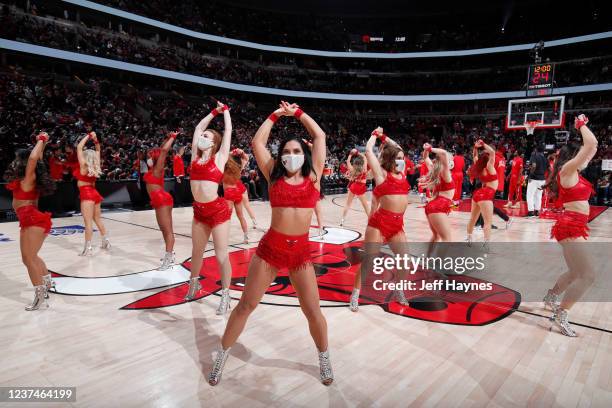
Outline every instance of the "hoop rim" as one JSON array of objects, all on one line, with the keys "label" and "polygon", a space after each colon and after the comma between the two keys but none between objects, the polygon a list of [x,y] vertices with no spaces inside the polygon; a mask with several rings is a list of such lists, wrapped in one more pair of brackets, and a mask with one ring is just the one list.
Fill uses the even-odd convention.
[{"label": "hoop rim", "polygon": [[540,121],[528,121],[523,124],[524,128],[527,133],[527,135],[532,135],[537,127],[543,123]]}]

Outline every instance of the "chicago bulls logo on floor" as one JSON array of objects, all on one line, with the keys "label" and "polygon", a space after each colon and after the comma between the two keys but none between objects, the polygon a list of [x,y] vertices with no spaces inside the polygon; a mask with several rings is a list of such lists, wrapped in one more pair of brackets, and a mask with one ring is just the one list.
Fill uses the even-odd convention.
[{"label": "chicago bulls logo on floor", "polygon": [[[391,300],[382,301],[378,299],[362,298],[360,302],[361,306],[380,307],[392,314],[440,323],[464,325],[485,325],[504,318],[516,310],[520,302],[520,293],[493,283],[493,290],[484,295],[480,292],[454,293],[445,291],[409,298],[410,306],[404,306]],[[185,303],[184,297],[187,292],[191,260],[187,260],[167,271],[148,270],[124,275],[95,278],[71,277],[55,273],[56,293],[66,295],[107,295],[157,289],[163,290],[122,307],[123,310],[153,309]],[[311,238],[310,243],[311,258],[316,272],[320,295],[324,307],[348,305],[355,273],[359,273],[360,267],[362,242],[358,233],[347,229],[326,227],[324,238]],[[263,303],[281,306],[295,306],[296,294],[286,270],[281,270],[267,291]],[[194,300],[205,298],[221,290],[220,277],[214,252],[207,252],[200,272],[201,289]],[[239,291],[243,289],[251,256],[255,253],[255,248],[238,250],[230,253],[232,276],[231,290]],[[461,276],[453,278],[468,282],[484,282],[469,276]],[[422,274],[417,273],[409,279],[424,279]]]}]

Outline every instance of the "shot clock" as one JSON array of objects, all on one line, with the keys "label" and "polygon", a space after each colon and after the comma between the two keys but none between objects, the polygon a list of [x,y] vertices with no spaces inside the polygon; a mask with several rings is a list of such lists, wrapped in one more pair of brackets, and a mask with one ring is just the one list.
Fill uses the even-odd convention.
[{"label": "shot clock", "polygon": [[540,64],[530,65],[528,71],[527,93],[532,96],[552,94],[554,75],[554,64],[550,63],[546,63],[544,64]]}]

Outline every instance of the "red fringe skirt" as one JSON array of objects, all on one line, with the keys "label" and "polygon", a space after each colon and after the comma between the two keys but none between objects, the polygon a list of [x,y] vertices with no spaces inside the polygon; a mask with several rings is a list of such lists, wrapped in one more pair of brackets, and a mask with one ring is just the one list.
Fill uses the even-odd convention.
[{"label": "red fringe skirt", "polygon": [[193,203],[194,219],[212,228],[229,220],[231,216],[231,210],[225,199],[219,197],[211,202],[203,203],[195,201]]},{"label": "red fringe skirt", "polygon": [[589,235],[589,228],[587,225],[589,216],[572,211],[564,211],[559,215],[557,220],[551,230],[551,238],[555,238],[558,242],[568,238],[575,238],[582,237],[587,239]]},{"label": "red fringe skirt", "polygon": [[94,186],[87,185],[79,187],[80,201],[92,201],[97,204],[103,202],[103,197],[99,193]]},{"label": "red fringe skirt", "polygon": [[310,263],[310,252],[308,240],[308,234],[300,235],[286,235],[270,228],[260,241],[256,251],[257,256],[270,265],[278,269],[287,268],[289,271],[302,269]]},{"label": "red fringe skirt", "polygon": [[372,214],[368,222],[368,226],[378,229],[381,233],[386,241],[387,241],[399,233],[403,233],[404,219],[404,213],[396,213],[381,208]]},{"label": "red fringe skirt", "polygon": [[437,213],[446,213],[447,215],[451,212],[452,200],[442,196],[438,196],[429,202],[425,207],[425,211],[426,215]]},{"label": "red fringe skirt", "polygon": [[19,221],[20,228],[23,229],[33,226],[43,228],[46,234],[48,234],[50,230],[52,225],[51,218],[51,213],[47,212],[43,212],[39,211],[37,207],[33,205],[26,205],[20,207],[15,210],[17,217]]}]

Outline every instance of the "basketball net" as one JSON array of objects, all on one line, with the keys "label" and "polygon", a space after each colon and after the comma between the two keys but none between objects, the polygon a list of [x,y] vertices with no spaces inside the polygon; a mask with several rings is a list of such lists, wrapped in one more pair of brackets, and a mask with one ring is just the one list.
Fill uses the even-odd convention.
[{"label": "basketball net", "polygon": [[540,122],[534,121],[531,121],[524,123],[524,125],[527,135],[533,135],[535,130],[535,129],[539,123]]}]

